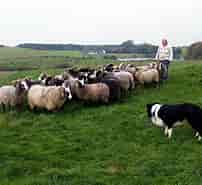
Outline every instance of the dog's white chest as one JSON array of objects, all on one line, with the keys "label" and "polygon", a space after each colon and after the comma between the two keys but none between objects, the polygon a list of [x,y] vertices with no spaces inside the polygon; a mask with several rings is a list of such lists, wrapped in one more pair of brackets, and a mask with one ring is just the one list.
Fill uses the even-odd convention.
[{"label": "dog's white chest", "polygon": [[183,125],[184,123],[180,121],[176,122],[175,122],[173,126],[174,126],[174,127]]},{"label": "dog's white chest", "polygon": [[164,127],[165,125],[163,121],[163,120],[158,117],[154,116],[156,117],[152,117],[151,119],[153,124],[159,127]]},{"label": "dog's white chest", "polygon": [[161,107],[162,106],[158,104],[153,106],[151,111],[153,115],[152,114],[151,120],[153,124],[159,127],[164,127],[165,125],[165,124],[162,119],[158,116],[158,112]]}]

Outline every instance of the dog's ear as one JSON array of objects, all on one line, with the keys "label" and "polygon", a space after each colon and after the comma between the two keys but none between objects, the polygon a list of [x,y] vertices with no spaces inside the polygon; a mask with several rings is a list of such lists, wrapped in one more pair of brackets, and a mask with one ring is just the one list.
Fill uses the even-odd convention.
[{"label": "dog's ear", "polygon": [[148,112],[151,111],[152,107],[153,106],[157,104],[160,104],[155,102],[153,103],[146,104],[146,108]]},{"label": "dog's ear", "polygon": [[154,103],[150,104],[146,104],[147,110],[150,110],[151,108],[154,104]]},{"label": "dog's ear", "polygon": [[152,102],[154,103],[150,103],[145,106],[150,107],[151,107],[156,104],[161,104],[158,102]]},{"label": "dog's ear", "polygon": [[154,104],[154,103],[150,104],[147,104],[146,106],[146,110],[148,117],[152,117],[151,111],[152,107]]}]

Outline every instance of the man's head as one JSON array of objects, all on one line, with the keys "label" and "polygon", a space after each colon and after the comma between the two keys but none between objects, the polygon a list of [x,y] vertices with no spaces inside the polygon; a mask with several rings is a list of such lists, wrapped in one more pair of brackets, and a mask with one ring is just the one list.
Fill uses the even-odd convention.
[{"label": "man's head", "polygon": [[162,44],[164,47],[168,45],[168,43],[167,39],[162,39]]}]

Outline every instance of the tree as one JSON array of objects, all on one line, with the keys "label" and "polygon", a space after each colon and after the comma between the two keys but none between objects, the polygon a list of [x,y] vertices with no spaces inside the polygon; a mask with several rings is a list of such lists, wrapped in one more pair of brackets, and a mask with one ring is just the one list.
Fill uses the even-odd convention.
[{"label": "tree", "polygon": [[188,58],[193,59],[201,59],[202,57],[202,42],[197,42],[195,43],[194,43],[190,46],[188,48]]},{"label": "tree", "polygon": [[134,46],[134,44],[133,40],[126,40],[128,41],[124,41],[121,45],[121,46],[128,47]]}]

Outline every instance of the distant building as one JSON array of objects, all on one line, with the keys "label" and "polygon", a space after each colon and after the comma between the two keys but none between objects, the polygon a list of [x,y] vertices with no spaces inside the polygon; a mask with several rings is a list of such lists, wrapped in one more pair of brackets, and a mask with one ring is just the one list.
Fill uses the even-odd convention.
[{"label": "distant building", "polygon": [[83,56],[87,57],[88,56],[93,56],[97,57],[100,56],[104,56],[106,53],[107,52],[103,49],[85,49],[81,51],[83,55]]},{"label": "distant building", "polygon": [[106,53],[107,52],[103,49],[99,50],[94,50],[88,51],[88,55],[105,55]]},{"label": "distant building", "polygon": [[142,62],[140,61],[147,61],[156,60],[153,58],[118,58],[117,60],[121,62],[131,62],[135,61],[134,62],[138,61]]}]

